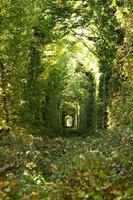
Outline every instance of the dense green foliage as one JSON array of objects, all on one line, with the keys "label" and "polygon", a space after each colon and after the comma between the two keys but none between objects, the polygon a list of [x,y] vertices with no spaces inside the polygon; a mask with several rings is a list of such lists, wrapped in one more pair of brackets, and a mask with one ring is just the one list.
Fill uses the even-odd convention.
[{"label": "dense green foliage", "polygon": [[[128,54],[132,54],[132,44],[131,33],[132,28],[131,9],[131,2],[120,3],[116,1],[96,1],[94,0],[90,2],[86,1],[70,1],[64,2],[58,1],[58,3],[54,1],[38,1],[26,3],[22,2],[2,2],[2,15],[1,19],[2,31],[2,51],[1,70],[2,74],[3,114],[4,117],[2,126],[12,126],[17,123],[26,127],[38,130],[38,129],[47,128],[59,129],[59,117],[60,107],[63,101],[70,101],[75,98],[83,110],[87,110],[91,113],[84,113],[81,119],[81,127],[86,127],[90,128],[95,127],[99,129],[105,129],[108,127],[109,115],[114,117],[114,102],[116,103],[115,95],[121,99],[120,95],[125,96],[124,92],[118,92],[127,85],[127,87],[131,87],[129,82],[132,78],[131,76],[127,82],[128,77],[132,72],[127,65],[132,64],[132,57]],[[91,69],[94,70],[93,64],[87,67],[90,61],[95,63],[99,69],[100,76],[98,85],[89,89],[89,85],[93,85],[92,80],[86,85],[86,81],[87,73],[91,73]],[[87,100],[90,95],[93,99]],[[93,70],[92,76],[96,76]],[[127,30],[124,36],[125,27]],[[94,125],[89,126],[89,122]],[[126,51],[123,59],[124,50]],[[84,59],[82,63],[80,59]],[[116,81],[118,87],[115,86]],[[90,115],[90,119],[86,116]],[[96,97],[96,90],[98,95]]]},{"label": "dense green foliage", "polygon": [[[132,121],[132,105],[129,103],[132,102],[132,38],[131,34],[132,30],[132,2],[126,1],[122,3],[115,1],[80,1],[68,1],[64,2],[46,1],[36,0],[34,3],[25,1],[17,1],[13,2],[3,1],[1,14],[2,38],[2,57],[1,61],[2,87],[2,92],[3,96],[2,105],[3,118],[2,127],[11,127],[18,123],[21,126],[40,131],[45,128],[50,128],[56,130],[60,130],[60,121],[64,119],[58,119],[62,116],[60,109],[62,104],[73,99],[81,106],[81,118],[79,127],[84,130],[88,128],[107,129],[108,126],[113,127],[120,126],[125,120],[124,116],[129,116],[126,123],[131,125]],[[88,72],[94,77],[94,81],[86,84]],[[124,103],[125,108],[115,109],[119,101]],[[121,114],[124,121],[118,122]],[[130,98],[125,94],[129,90]],[[127,96],[125,101],[123,97]]]},{"label": "dense green foliage", "polygon": [[133,0],[127,0],[40,0],[1,0],[1,50],[0,70],[1,78],[1,102],[0,106],[1,120],[0,129],[1,133],[0,152],[1,157],[0,166],[0,199],[5,200],[29,200],[33,199],[48,200],[76,200],[80,199],[109,200],[132,199],[133,195],[132,185],[133,171],[132,143],[133,121]]}]

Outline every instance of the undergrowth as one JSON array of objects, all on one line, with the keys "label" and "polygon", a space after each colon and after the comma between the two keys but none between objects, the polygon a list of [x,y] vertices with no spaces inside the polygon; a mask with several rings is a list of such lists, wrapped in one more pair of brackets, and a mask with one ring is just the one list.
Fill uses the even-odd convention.
[{"label": "undergrowth", "polygon": [[2,134],[0,144],[0,200],[76,200],[120,200],[133,199],[133,153],[132,149],[133,139],[132,133],[128,132],[115,133],[111,135],[105,134],[100,134],[96,136],[92,136],[84,137],[80,136],[76,137],[57,137],[53,138],[37,136],[27,133],[23,130],[6,134]]}]

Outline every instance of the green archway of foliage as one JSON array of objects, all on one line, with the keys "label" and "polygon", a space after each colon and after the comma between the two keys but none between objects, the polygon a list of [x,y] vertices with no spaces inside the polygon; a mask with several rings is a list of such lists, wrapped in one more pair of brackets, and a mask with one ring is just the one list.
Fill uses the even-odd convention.
[{"label": "green archway of foliage", "polygon": [[[15,2],[9,1],[2,1],[1,17],[2,35],[1,33],[2,43],[2,57],[0,65],[1,69],[2,85],[2,104],[1,108],[3,117],[2,124],[2,128],[7,128],[16,126],[22,126],[29,129],[43,130],[44,127],[50,127],[56,129],[58,115],[59,105],[62,99],[64,99],[68,91],[70,96],[73,96],[84,105],[82,109],[82,113],[93,113],[93,118],[89,119],[92,115],[88,114],[88,121],[84,123],[83,127],[90,127],[89,122],[99,130],[110,129],[121,126],[127,126],[132,127],[132,67],[132,29],[132,1],[119,1],[115,0],[103,1],[65,1],[46,1],[38,0],[34,1],[20,0]],[[92,60],[96,63],[101,75],[98,79],[99,84],[94,80],[95,84],[86,84],[90,78],[87,74],[96,65],[90,66]],[[120,101],[124,106],[117,110]],[[69,66],[76,66],[80,66],[80,70]],[[91,98],[89,98],[89,94],[92,94]]]}]

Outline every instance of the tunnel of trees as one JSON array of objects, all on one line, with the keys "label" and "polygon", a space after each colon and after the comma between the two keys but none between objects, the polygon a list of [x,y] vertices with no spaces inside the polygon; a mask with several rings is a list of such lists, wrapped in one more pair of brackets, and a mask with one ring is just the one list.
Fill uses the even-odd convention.
[{"label": "tunnel of trees", "polygon": [[133,121],[132,104],[132,43],[132,39],[131,35],[132,29],[132,15],[130,14],[131,2],[125,1],[95,1],[97,0],[89,1],[55,1],[49,0],[45,1],[37,0],[34,2],[26,1],[16,1],[12,5],[12,1],[3,1],[2,6],[1,27],[2,25],[2,55],[1,59],[2,107],[2,128],[12,127],[15,125],[25,127],[32,130],[41,130],[50,129],[54,131],[61,129],[64,118],[61,109],[65,109],[65,102],[72,104],[67,115],[74,113],[71,107],[75,107],[75,101],[79,106],[79,110],[75,111],[78,116],[77,128],[81,131],[114,129],[119,126],[131,125]]},{"label": "tunnel of trees", "polygon": [[133,87],[133,0],[11,0],[1,0],[0,11],[1,38],[0,55],[0,95],[0,200],[117,200],[129,200],[133,199]]}]

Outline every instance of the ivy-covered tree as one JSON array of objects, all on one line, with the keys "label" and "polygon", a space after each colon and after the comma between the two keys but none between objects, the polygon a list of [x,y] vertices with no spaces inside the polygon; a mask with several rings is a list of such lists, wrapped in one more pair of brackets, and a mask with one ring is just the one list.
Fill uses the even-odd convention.
[{"label": "ivy-covered tree", "polygon": [[123,43],[119,44],[119,45],[116,52],[113,69],[114,73],[111,80],[114,84],[112,84],[113,90],[112,88],[113,92],[112,100],[109,106],[110,118],[109,125],[110,123],[110,129],[116,128],[124,128],[128,129],[133,127],[133,114],[132,110],[133,110],[132,104],[133,100],[133,89],[132,91],[133,83],[132,84],[133,76],[133,47],[132,49],[133,41],[132,33],[133,23],[132,16],[133,6],[133,2],[131,1],[119,1],[115,0],[117,1],[113,1],[113,6],[115,7],[116,11],[115,13],[117,20],[120,24],[123,31],[124,38],[123,39]]}]

